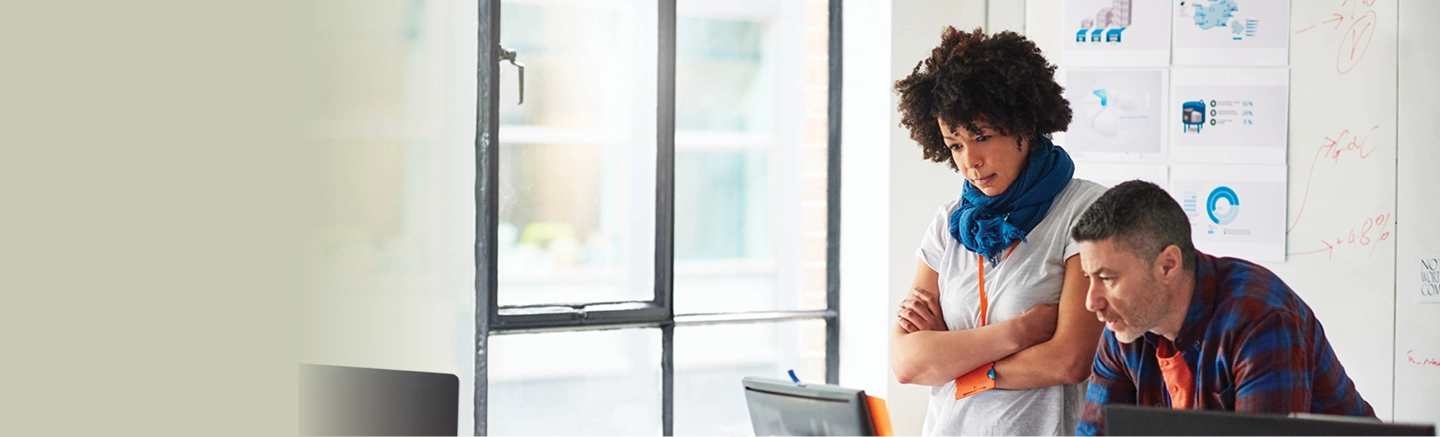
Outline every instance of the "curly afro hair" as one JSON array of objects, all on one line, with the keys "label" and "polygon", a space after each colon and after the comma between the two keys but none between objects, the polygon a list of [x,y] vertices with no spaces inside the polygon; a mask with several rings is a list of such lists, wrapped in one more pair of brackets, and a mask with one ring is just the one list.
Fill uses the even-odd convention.
[{"label": "curly afro hair", "polygon": [[1037,139],[1066,129],[1072,118],[1072,110],[1063,95],[1063,88],[1054,80],[1055,66],[1047,62],[1037,45],[1020,35],[1009,31],[988,35],[978,28],[968,34],[947,26],[943,32],[941,44],[933,49],[930,57],[918,63],[909,76],[896,82],[894,88],[900,95],[901,125],[909,129],[911,138],[922,148],[924,158],[936,162],[948,162],[952,169],[959,171],[949,150],[945,145],[936,119],[944,120],[947,125],[979,135],[977,123],[984,122],[1004,136]]}]

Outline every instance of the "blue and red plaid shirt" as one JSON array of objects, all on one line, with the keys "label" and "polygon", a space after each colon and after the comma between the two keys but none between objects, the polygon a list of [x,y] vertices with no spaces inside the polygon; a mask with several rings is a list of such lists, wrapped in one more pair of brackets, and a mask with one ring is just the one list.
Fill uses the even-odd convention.
[{"label": "blue and red plaid shirt", "polygon": [[[1375,417],[1374,409],[1362,399],[1327,340],[1322,327],[1309,307],[1287,285],[1267,269],[1244,260],[1212,257],[1201,253],[1196,264],[1196,286],[1185,320],[1173,343],[1194,374],[1194,405],[1199,409],[1282,414],[1294,412]],[[1077,435],[1095,435],[1104,433],[1102,410],[1105,404],[1116,404],[1169,407],[1170,399],[1156,356],[1156,344],[1164,338],[1150,332],[1131,344],[1120,343],[1112,332],[1106,328],[1098,346]]]}]

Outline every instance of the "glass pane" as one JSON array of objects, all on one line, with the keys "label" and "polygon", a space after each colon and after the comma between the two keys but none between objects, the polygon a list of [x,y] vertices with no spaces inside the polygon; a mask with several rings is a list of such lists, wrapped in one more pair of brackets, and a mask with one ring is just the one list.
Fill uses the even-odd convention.
[{"label": "glass pane", "polygon": [[677,7],[677,45],[675,279],[677,314],[768,310],[821,309],[825,308],[826,180],[828,45],[828,10],[826,1],[795,0],[779,1],[679,0]]},{"label": "glass pane", "polygon": [[661,335],[657,329],[502,335],[490,336],[488,430],[490,435],[658,435],[662,433],[661,412]]},{"label": "glass pane", "polygon": [[304,322],[297,337],[299,361],[308,363],[449,373],[460,378],[460,430],[468,434],[473,427],[474,325],[475,158],[474,151],[476,100],[476,4],[450,1],[400,0],[326,0],[296,4],[309,10],[313,19],[303,36],[305,93],[300,96],[314,150],[304,150],[304,156],[321,164],[313,176],[323,183],[315,197],[318,214],[302,225],[317,229],[303,244],[308,286],[299,299]]},{"label": "glass pane", "polygon": [[502,61],[500,78],[499,305],[513,305],[653,299],[655,230],[656,92],[657,39],[656,2],[635,0],[598,2],[517,0],[502,2],[501,45],[516,52],[524,68],[524,104],[520,104],[518,69]]},{"label": "glass pane", "polygon": [[675,435],[753,435],[740,378],[748,376],[788,379],[787,370],[793,369],[803,382],[823,383],[825,374],[825,324],[822,319],[793,322],[677,327],[675,338]]}]

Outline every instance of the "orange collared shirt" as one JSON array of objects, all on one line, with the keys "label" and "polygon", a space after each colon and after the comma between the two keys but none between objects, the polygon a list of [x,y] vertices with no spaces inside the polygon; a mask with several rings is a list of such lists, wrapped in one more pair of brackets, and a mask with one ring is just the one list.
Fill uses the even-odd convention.
[{"label": "orange collared shirt", "polygon": [[1194,376],[1183,356],[1174,347],[1170,340],[1160,336],[1157,346],[1156,352],[1158,363],[1170,397],[1172,409],[1194,409]]}]

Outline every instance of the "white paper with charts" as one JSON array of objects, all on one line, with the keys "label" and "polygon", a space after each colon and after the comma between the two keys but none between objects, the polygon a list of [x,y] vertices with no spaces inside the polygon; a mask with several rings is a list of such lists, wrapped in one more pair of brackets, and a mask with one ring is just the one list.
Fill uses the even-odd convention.
[{"label": "white paper with charts", "polygon": [[1073,116],[1064,138],[1064,147],[1079,159],[1113,160],[1150,159],[1162,159],[1164,139],[1164,112],[1167,91],[1165,71],[1161,70],[1067,70],[1064,75],[1065,96],[1071,105]]},{"label": "white paper with charts", "polygon": [[1174,0],[1173,17],[1173,65],[1252,66],[1282,66],[1288,64],[1290,2],[1285,0]]},{"label": "white paper with charts", "polygon": [[1177,200],[1191,221],[1193,243],[1197,249],[1211,255],[1236,257],[1254,261],[1281,261],[1285,260],[1286,166],[1228,165],[1176,165],[1171,168],[1170,194]]},{"label": "white paper with charts", "polygon": [[1289,70],[1280,68],[1261,69],[1173,69],[1171,76],[1172,91],[1169,106],[1171,157],[1174,162],[1261,164],[1285,164],[1287,159],[1289,79]]},{"label": "white paper with charts", "polygon": [[1170,64],[1170,5],[1168,0],[1064,0],[1062,5],[1063,25],[1063,47],[1061,61],[1064,66],[1087,67],[1162,67]]}]

